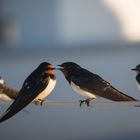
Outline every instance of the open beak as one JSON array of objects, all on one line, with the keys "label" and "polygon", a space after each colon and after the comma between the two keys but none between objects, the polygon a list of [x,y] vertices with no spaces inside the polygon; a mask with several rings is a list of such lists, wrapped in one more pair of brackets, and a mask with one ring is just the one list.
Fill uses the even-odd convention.
[{"label": "open beak", "polygon": [[61,68],[57,68],[57,70],[61,70],[61,71],[65,68],[61,65],[56,65],[60,67]]},{"label": "open beak", "polygon": [[49,70],[56,70],[56,68],[49,68]]},{"label": "open beak", "polygon": [[57,65],[57,66],[61,67],[56,69],[59,70],[66,76],[68,75],[67,71],[65,67],[61,65]]}]

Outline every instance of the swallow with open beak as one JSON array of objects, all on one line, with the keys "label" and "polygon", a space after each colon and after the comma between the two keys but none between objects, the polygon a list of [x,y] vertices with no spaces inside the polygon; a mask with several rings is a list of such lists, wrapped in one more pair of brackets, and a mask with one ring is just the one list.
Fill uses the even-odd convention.
[{"label": "swallow with open beak", "polygon": [[18,94],[18,95],[15,100],[10,106],[4,113],[0,119],[0,122],[2,122],[10,118],[14,115],[20,111],[30,103],[33,101],[42,103],[44,101],[45,97],[47,97],[51,92],[54,88],[56,83],[56,78],[54,74],[55,70],[54,72],[55,66],[47,62],[43,62],[30,74],[24,82],[22,87]]},{"label": "swallow with open beak", "polygon": [[81,107],[82,103],[86,103],[88,107],[90,105],[90,101],[97,98],[102,97],[110,100],[117,101],[138,101],[132,97],[129,96],[121,92],[115,88],[109,83],[99,76],[98,75],[91,72],[83,68],[77,64],[73,62],[66,62],[62,64],[61,64],[59,69],[64,75],[66,79],[69,83],[75,92],[87,99],[86,100],[82,100],[80,101],[80,105]]}]

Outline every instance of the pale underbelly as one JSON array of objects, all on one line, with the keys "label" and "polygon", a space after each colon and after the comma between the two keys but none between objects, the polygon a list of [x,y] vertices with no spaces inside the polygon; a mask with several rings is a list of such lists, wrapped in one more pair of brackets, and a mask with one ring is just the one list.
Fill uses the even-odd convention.
[{"label": "pale underbelly", "polygon": [[0,94],[0,100],[3,101],[14,101],[12,99],[5,94],[1,93]]},{"label": "pale underbelly", "polygon": [[140,84],[137,82],[136,82],[138,90],[140,91]]},{"label": "pale underbelly", "polygon": [[71,86],[75,92],[82,96],[82,97],[87,98],[94,98],[95,99],[100,97],[95,95],[95,94],[85,91],[81,89],[80,88],[80,87],[76,85],[72,82],[71,81]]},{"label": "pale underbelly", "polygon": [[50,96],[50,94],[54,88],[56,84],[56,80],[50,79],[48,86],[37,96],[35,100],[42,99],[40,100],[44,100],[49,94]]}]

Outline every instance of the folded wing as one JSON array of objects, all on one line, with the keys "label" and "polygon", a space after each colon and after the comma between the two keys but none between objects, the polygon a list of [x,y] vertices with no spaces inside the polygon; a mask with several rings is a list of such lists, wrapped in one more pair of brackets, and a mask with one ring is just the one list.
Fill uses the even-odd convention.
[{"label": "folded wing", "polygon": [[117,101],[136,101],[136,99],[134,99],[134,98],[127,95],[121,92],[115,88],[109,83],[103,79],[99,76],[88,71],[84,69],[83,68],[81,72],[80,70],[80,74],[77,73],[76,75],[72,76],[72,79],[74,83],[83,89],[100,97],[102,97],[106,98],[110,100]]},{"label": "folded wing", "polygon": [[46,75],[41,75],[35,78],[32,78],[32,80],[28,78],[25,81],[17,97],[13,103],[11,105],[6,111],[0,119],[0,123],[1,122],[8,119],[14,115],[25,107],[31,102],[38,96],[40,92],[44,90],[48,84],[49,80],[49,76],[46,77]]}]

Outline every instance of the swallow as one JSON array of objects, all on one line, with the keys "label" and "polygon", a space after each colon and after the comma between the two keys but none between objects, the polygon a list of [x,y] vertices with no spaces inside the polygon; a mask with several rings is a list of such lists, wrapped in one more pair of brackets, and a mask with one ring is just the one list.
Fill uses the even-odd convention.
[{"label": "swallow", "polygon": [[131,69],[131,70],[136,71],[137,75],[136,76],[136,83],[139,90],[140,90],[140,65],[137,65],[136,68]]},{"label": "swallow", "polygon": [[10,87],[5,83],[4,79],[0,76],[0,100],[3,101],[8,102],[6,101],[11,101],[15,100],[16,96],[17,98],[18,92],[16,90]]},{"label": "swallow", "polygon": [[88,107],[90,105],[90,101],[97,98],[101,97],[114,101],[138,101],[132,97],[129,96],[121,92],[115,88],[109,83],[99,76],[98,75],[91,72],[83,68],[77,64],[72,62],[66,62],[62,64],[61,64],[59,69],[64,75],[66,79],[67,80],[74,91],[85,98],[87,99],[85,100],[80,100],[80,106],[84,103],[86,103]]},{"label": "swallow", "polygon": [[54,65],[51,64],[46,62],[43,62],[28,76],[24,82],[22,87],[19,92],[18,95],[14,101],[10,106],[5,112],[1,118],[0,117],[0,122],[2,122],[10,118],[20,111],[30,103],[34,101],[37,101],[42,103],[43,100],[44,102],[44,98],[48,96],[51,93],[55,86],[56,82],[56,78],[54,74],[55,73],[55,69]]}]

